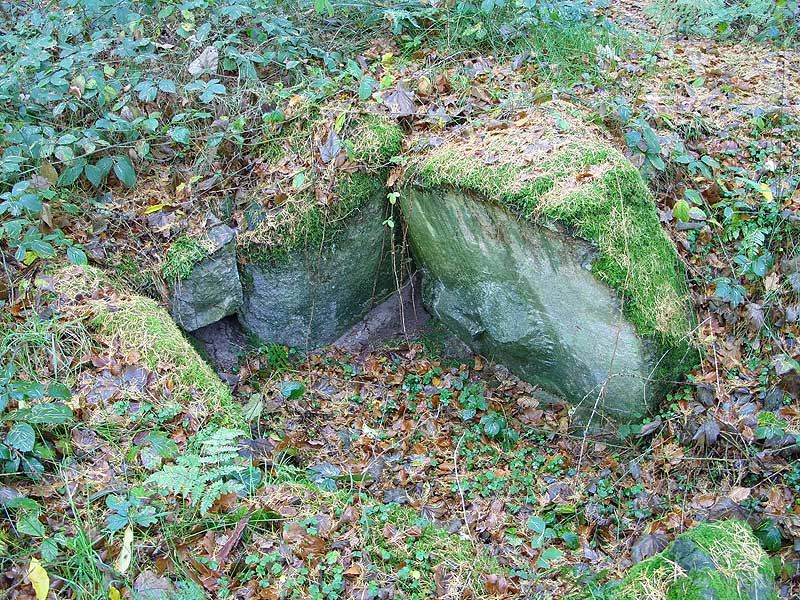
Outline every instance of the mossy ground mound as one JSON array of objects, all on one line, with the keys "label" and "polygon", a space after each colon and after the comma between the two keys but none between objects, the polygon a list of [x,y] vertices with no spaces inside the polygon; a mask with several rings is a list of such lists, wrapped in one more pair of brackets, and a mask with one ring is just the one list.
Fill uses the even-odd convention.
[{"label": "mossy ground mound", "polygon": [[70,310],[83,314],[90,333],[108,339],[125,353],[138,354],[145,365],[163,381],[166,388],[170,390],[171,401],[180,403],[200,422],[222,414],[221,422],[241,423],[240,410],[234,405],[230,391],[187,340],[167,312],[154,301],[145,297],[112,290],[103,272],[91,267],[68,267],[58,269],[53,275],[57,290]]},{"label": "mossy ground mound", "polygon": [[645,560],[633,567],[622,583],[618,591],[618,600],[705,600],[711,598],[718,600],[778,600],[773,587],[774,573],[772,563],[755,538],[749,526],[742,521],[730,520],[722,522],[701,524],[680,536],[661,553]]}]

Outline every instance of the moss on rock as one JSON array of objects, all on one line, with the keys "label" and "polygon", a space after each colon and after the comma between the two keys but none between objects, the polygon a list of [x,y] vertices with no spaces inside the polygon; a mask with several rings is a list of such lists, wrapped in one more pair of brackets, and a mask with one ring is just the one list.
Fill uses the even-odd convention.
[{"label": "moss on rock", "polygon": [[357,160],[372,169],[386,167],[389,163],[391,158],[401,153],[404,136],[403,131],[395,122],[382,115],[368,115],[358,119],[352,132],[353,154]]},{"label": "moss on rock", "polygon": [[380,176],[364,172],[339,175],[335,185],[337,200],[329,207],[321,207],[310,199],[310,194],[290,200],[280,212],[265,219],[254,228],[237,237],[237,246],[240,256],[248,262],[267,264],[285,259],[293,251],[304,248],[319,250],[322,245],[334,241],[343,228],[346,219],[360,209],[367,201],[385,193],[385,188]]},{"label": "moss on rock", "polygon": [[661,553],[643,561],[633,567],[622,582],[617,595],[618,600],[737,600],[778,600],[773,587],[774,573],[771,561],[759,544],[747,523],[737,520],[729,520],[724,522],[703,523],[681,535]]},{"label": "moss on rock", "polygon": [[162,274],[167,281],[174,281],[183,279],[189,276],[196,265],[208,257],[210,253],[214,251],[214,244],[204,238],[181,235],[169,248],[161,267]]},{"label": "moss on rock", "polygon": [[[370,114],[353,116],[339,135],[348,156],[356,167],[356,171],[337,171],[333,169],[314,175],[310,185],[301,191],[287,190],[287,200],[280,208],[269,211],[256,210],[256,215],[248,230],[242,233],[237,240],[238,250],[246,262],[267,263],[284,259],[293,251],[299,248],[319,249],[322,244],[333,242],[342,229],[343,221],[384,189],[386,170],[391,158],[400,153],[404,135],[399,126],[384,115]],[[313,131],[320,126],[321,119],[318,112],[312,118],[300,125],[292,125],[292,132],[286,144],[292,152],[312,162],[317,143],[323,135]],[[333,200],[327,205],[318,203],[318,190]],[[270,152],[269,161],[277,162],[283,157],[282,153]]]}]

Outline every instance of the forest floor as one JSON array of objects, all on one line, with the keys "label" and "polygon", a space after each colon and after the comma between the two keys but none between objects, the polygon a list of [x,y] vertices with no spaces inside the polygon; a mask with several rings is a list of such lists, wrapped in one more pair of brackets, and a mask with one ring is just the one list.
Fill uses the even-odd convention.
[{"label": "forest floor", "polygon": [[[16,493],[32,498],[45,510],[25,508],[35,522],[14,521],[30,545],[56,544],[50,567],[52,592],[82,598],[159,597],[166,592],[182,598],[336,598],[342,589],[354,598],[613,598],[613,583],[637,561],[663,549],[677,534],[708,518],[738,517],[749,521],[778,568],[780,598],[800,596],[800,430],[798,329],[800,269],[794,256],[800,196],[800,50],[695,38],[661,30],[641,2],[615,2],[607,17],[639,40],[619,53],[610,44],[598,56],[603,76],[579,82],[558,93],[601,121],[649,176],[664,224],[689,268],[703,359],[652,420],[620,430],[620,439],[595,439],[571,428],[568,406],[539,404],[530,385],[478,357],[454,362],[433,332],[360,352],[330,348],[306,354],[271,345],[244,353],[235,376],[234,400],[243,407],[251,434],[242,451],[266,475],[249,495],[223,494],[205,516],[181,500],[155,501],[143,489],[142,480],[162,463],[150,432],[168,429],[170,442],[182,450],[200,426],[189,417],[176,421],[148,406],[158,383],[137,357],[110,342],[89,349],[75,342],[67,322],[65,353],[82,356],[81,372],[70,402],[84,417],[68,436],[73,460],[47,479],[0,486],[1,507]],[[144,230],[155,239],[176,220],[162,206],[164,175],[149,189],[117,199],[105,250],[87,233],[83,240],[93,260],[109,260],[104,253],[113,245],[154,261],[161,251],[129,233]],[[525,110],[496,105],[493,90],[531,92],[512,60],[486,58],[451,67],[445,78],[467,67],[475,74],[467,91],[469,110],[494,126],[507,126]],[[418,131],[435,130],[427,118],[439,106],[464,106],[463,98],[412,62],[403,76],[414,83]],[[0,597],[36,598],[28,576],[29,553],[0,529],[0,548],[12,548],[26,559],[2,562]],[[93,420],[98,395],[125,403],[127,414],[111,424]],[[649,116],[639,128],[621,125],[618,110]],[[689,218],[678,218],[682,199],[694,210]],[[389,48],[380,40],[373,55],[385,55]],[[49,310],[46,298],[36,300],[40,314]],[[657,149],[647,143],[650,130],[658,136]]]}]

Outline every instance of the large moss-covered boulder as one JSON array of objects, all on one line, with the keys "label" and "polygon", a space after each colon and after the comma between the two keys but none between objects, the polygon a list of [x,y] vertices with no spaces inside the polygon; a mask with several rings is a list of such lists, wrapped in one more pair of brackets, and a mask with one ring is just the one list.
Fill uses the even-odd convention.
[{"label": "large moss-covered boulder", "polygon": [[[282,147],[275,148],[269,160],[278,165],[272,188],[281,198],[279,202],[259,202],[248,213],[247,227],[237,238],[238,255],[243,279],[244,300],[238,320],[248,332],[264,342],[276,342],[304,349],[313,349],[333,342],[397,287],[393,262],[393,230],[383,222],[391,216],[385,185],[390,159],[400,152],[403,133],[394,122],[381,115],[350,115],[328,107],[317,114],[312,111],[308,119],[295,121],[281,131]],[[282,178],[288,157],[301,158],[316,165],[311,171],[301,166],[302,179]]]},{"label": "large moss-covered boulder", "polygon": [[734,520],[701,524],[681,535],[662,552],[635,565],[626,576],[617,592],[617,600],[777,600],[774,584],[774,573],[772,563],[745,522]]},{"label": "large moss-covered boulder", "polygon": [[171,296],[171,312],[177,323],[186,331],[194,331],[235,313],[242,304],[242,290],[237,265],[234,230],[223,224],[216,224],[200,237],[180,236],[168,251],[161,270],[170,288]]},{"label": "large moss-covered boulder", "polygon": [[691,360],[688,343],[691,326],[684,275],[674,247],[661,229],[653,201],[635,167],[560,105],[530,115],[528,124],[506,130],[480,133],[436,143],[420,155],[410,167],[401,199],[402,212],[415,258],[425,271],[424,298],[427,308],[475,351],[504,364],[521,377],[573,403],[582,422],[602,423],[600,417],[626,421],[643,415],[662,392],[661,382],[674,381]]}]

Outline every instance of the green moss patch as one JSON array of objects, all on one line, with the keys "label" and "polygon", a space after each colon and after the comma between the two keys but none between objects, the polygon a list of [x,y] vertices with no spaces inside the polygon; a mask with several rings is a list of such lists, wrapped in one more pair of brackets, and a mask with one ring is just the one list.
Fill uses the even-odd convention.
[{"label": "green moss patch", "polygon": [[528,220],[546,225],[558,223],[597,246],[599,255],[592,268],[596,276],[616,290],[624,301],[625,313],[641,336],[653,336],[670,345],[686,344],[692,327],[684,271],[674,247],[661,228],[652,197],[635,167],[578,118],[573,117],[563,105],[556,104],[530,117],[525,127],[476,134],[466,139],[453,139],[415,159],[405,179],[409,185],[446,186],[476,192],[487,200],[501,204]]},{"label": "green moss patch", "polygon": [[249,261],[265,264],[283,259],[293,251],[302,248],[319,249],[325,244],[334,240],[343,229],[345,221],[368,201],[378,197],[385,197],[386,192],[381,176],[363,172],[340,175],[335,183],[337,200],[330,206],[322,207],[314,203],[307,194],[292,200],[278,213],[265,219],[254,228],[239,235],[237,239],[237,249],[240,255]]},{"label": "green moss patch", "polygon": [[187,278],[191,273],[195,266],[208,257],[213,250],[213,245],[207,240],[186,235],[180,235],[168,250],[161,268],[162,274],[167,281],[174,281]]},{"label": "green moss patch", "polygon": [[388,165],[392,157],[400,154],[404,137],[403,130],[395,123],[382,115],[370,115],[360,118],[357,122],[352,135],[353,154],[356,159],[371,168],[381,168]]},{"label": "green moss patch", "polygon": [[167,312],[154,301],[145,297],[116,292],[107,287],[107,280],[102,272],[91,267],[68,267],[58,271],[54,276],[58,292],[70,304],[84,308],[89,315],[88,325],[91,331],[116,343],[124,353],[138,353],[144,365],[163,380],[171,390],[171,400],[182,403],[200,422],[213,419],[228,424],[240,424],[242,420],[240,409],[234,403],[229,389],[189,343]]},{"label": "green moss patch", "polygon": [[772,588],[772,582],[775,576],[771,562],[746,523],[738,520],[730,520],[722,522],[703,523],[681,535],[661,553],[643,561],[631,569],[620,586],[617,596],[619,600],[703,600],[709,598],[710,592],[716,600],[749,600],[755,596],[760,600],[776,600],[777,596]]}]

